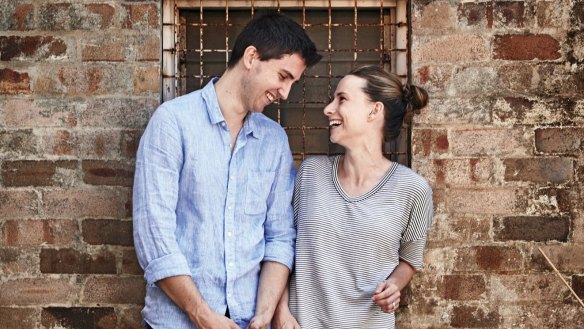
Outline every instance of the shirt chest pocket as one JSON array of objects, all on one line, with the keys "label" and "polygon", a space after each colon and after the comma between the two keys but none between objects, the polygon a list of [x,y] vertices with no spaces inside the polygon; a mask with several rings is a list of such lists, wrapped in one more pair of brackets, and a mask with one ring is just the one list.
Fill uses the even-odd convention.
[{"label": "shirt chest pocket", "polygon": [[269,194],[271,190],[272,184],[275,176],[275,172],[265,171],[260,172],[258,171],[250,171],[248,175],[245,204],[245,213],[248,215],[258,215],[266,213]]}]

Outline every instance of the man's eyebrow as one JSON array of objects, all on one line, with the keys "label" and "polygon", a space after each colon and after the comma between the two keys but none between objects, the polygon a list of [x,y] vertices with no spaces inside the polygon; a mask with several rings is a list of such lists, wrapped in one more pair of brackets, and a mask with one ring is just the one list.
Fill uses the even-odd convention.
[{"label": "man's eyebrow", "polygon": [[291,72],[285,69],[282,69],[282,73],[284,73],[285,77],[290,79],[295,80],[295,79]]}]

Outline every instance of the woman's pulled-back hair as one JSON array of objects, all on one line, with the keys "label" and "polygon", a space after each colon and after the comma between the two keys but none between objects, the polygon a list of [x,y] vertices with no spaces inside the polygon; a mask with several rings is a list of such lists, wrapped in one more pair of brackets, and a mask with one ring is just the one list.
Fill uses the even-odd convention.
[{"label": "woman's pulled-back hair", "polygon": [[278,59],[285,55],[297,53],[302,57],[306,66],[310,67],[317,63],[322,57],[318,54],[315,46],[301,26],[288,17],[276,12],[268,12],[256,15],[244,28],[236,38],[228,64],[228,68],[234,67],[244,54],[246,48],[253,45],[258,51],[260,60],[264,61],[272,59]]},{"label": "woman's pulled-back hair", "polygon": [[353,70],[349,74],[366,80],[366,84],[363,90],[372,102],[383,102],[385,108],[384,137],[384,141],[390,141],[398,137],[405,118],[408,123],[414,114],[418,114],[421,108],[425,107],[428,101],[428,94],[423,88],[413,85],[403,85],[399,77],[393,73],[389,73],[378,66],[363,66]]}]

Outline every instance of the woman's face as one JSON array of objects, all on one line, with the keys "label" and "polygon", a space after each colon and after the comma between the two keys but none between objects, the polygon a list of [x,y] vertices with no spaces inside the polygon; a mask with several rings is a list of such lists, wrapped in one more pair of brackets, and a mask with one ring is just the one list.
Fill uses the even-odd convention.
[{"label": "woman's face", "polygon": [[368,126],[368,115],[374,107],[374,102],[371,102],[363,90],[366,85],[366,80],[362,78],[350,75],[346,75],[339,83],[335,91],[333,100],[325,107],[323,112],[329,118],[330,141],[347,147],[347,142],[367,136]]}]

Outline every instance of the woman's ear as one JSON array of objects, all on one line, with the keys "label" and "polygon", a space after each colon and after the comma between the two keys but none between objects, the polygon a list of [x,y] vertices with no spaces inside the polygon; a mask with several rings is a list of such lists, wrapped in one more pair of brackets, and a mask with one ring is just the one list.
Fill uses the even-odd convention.
[{"label": "woman's ear", "polygon": [[255,60],[259,57],[258,55],[257,48],[253,46],[248,46],[245,50],[242,58],[244,66],[247,70],[250,70],[254,60]]},{"label": "woman's ear", "polygon": [[381,114],[382,116],[384,108],[384,107],[383,103],[378,101],[374,103],[372,108],[368,116],[369,120],[372,120],[376,118]]}]

